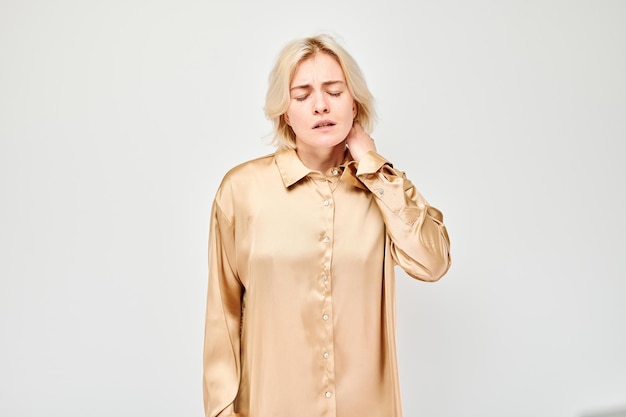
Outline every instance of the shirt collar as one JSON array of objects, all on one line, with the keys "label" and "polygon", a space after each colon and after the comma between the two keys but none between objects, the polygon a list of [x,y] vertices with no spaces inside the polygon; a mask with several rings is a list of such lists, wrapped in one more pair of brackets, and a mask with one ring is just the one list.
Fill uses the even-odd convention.
[{"label": "shirt collar", "polygon": [[[275,157],[275,161],[284,184],[287,189],[314,171],[306,167],[302,162],[294,149],[284,149],[276,152]],[[347,151],[345,161],[338,167],[342,171],[341,180],[349,183],[359,188],[365,188],[356,177],[356,164],[353,160],[349,152]]]},{"label": "shirt collar", "polygon": [[275,155],[275,161],[284,184],[284,186],[288,188],[306,176],[312,171],[303,164],[297,155],[294,149],[284,149],[279,151]]}]

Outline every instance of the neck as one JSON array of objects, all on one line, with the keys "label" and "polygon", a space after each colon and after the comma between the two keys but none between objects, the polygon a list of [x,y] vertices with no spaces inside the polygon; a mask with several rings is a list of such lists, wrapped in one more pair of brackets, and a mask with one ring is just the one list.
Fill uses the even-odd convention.
[{"label": "neck", "polygon": [[297,155],[306,167],[323,173],[330,169],[339,165],[344,162],[346,151],[345,142],[341,142],[340,144],[330,148],[322,148],[306,146],[301,143],[297,146],[296,151]]}]

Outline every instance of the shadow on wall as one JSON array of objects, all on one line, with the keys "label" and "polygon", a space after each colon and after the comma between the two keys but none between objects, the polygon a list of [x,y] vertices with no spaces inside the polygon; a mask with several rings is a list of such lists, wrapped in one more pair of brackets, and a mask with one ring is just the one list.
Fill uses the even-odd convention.
[{"label": "shadow on wall", "polygon": [[580,417],[626,417],[626,408],[622,408],[618,410],[605,411],[607,410],[600,412],[588,412],[581,415]]}]

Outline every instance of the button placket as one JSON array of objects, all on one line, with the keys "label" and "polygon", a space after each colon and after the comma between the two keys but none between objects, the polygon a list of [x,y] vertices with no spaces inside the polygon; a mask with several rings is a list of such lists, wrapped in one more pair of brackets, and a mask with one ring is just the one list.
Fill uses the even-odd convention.
[{"label": "button placket", "polygon": [[[319,274],[318,277],[323,298],[320,314],[320,326],[323,326],[323,340],[321,338],[318,353],[318,360],[322,361],[322,365],[325,372],[325,376],[321,383],[321,390],[323,397],[329,400],[334,397],[335,387],[334,361],[333,356],[334,345],[333,334],[332,287],[331,264],[333,253],[334,221],[334,202],[332,192],[332,183],[327,180],[320,190],[322,215],[325,227],[320,236],[321,241],[324,245],[323,250],[322,269]],[[334,415],[335,401],[329,401],[329,416]]]}]

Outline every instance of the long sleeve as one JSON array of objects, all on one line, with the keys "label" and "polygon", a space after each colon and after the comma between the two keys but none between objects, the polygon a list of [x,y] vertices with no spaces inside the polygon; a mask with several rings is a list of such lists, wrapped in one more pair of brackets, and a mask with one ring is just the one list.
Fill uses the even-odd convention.
[{"label": "long sleeve", "polygon": [[415,278],[426,281],[436,281],[448,271],[450,264],[450,243],[441,212],[428,203],[402,171],[394,169],[390,163],[377,153],[370,151],[359,162],[355,175],[362,184],[373,193],[376,202],[381,212],[391,244],[391,253],[395,261],[406,273]]},{"label": "long sleeve", "polygon": [[238,277],[236,266],[236,256],[233,226],[215,201],[213,205],[209,236],[209,271],[205,329],[204,352],[203,392],[205,413],[207,417],[219,417],[236,416],[233,403],[237,395],[240,378],[240,339],[241,305],[243,289]]}]

